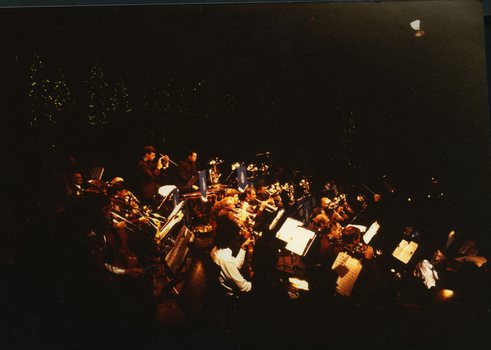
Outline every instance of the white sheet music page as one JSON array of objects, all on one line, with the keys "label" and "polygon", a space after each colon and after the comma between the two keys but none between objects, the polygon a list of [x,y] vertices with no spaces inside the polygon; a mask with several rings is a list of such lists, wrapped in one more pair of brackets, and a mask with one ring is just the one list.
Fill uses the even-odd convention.
[{"label": "white sheet music page", "polygon": [[295,233],[296,228],[303,225],[304,224],[300,221],[292,218],[287,218],[281,227],[276,234],[276,237],[281,240],[287,243],[291,241]]},{"label": "white sheet music page", "polygon": [[181,210],[177,215],[175,215],[168,221],[166,223],[157,233],[154,238],[155,243],[160,243],[160,242],[170,231],[175,225],[183,219],[184,215]]},{"label": "white sheet music page", "polygon": [[303,256],[305,252],[310,241],[315,237],[315,233],[309,230],[302,227],[297,227],[292,230],[293,234],[292,238],[284,248],[298,255]]},{"label": "white sheet music page", "polygon": [[276,216],[273,220],[269,226],[269,230],[272,231],[276,226],[276,225],[285,212],[285,209],[280,209],[277,214]]},{"label": "white sheet music page", "polygon": [[348,227],[355,227],[359,229],[361,233],[364,233],[367,229],[367,227],[362,225],[349,224],[345,226]]},{"label": "white sheet music page", "polygon": [[367,244],[368,244],[378,231],[380,227],[379,223],[376,220],[370,227],[367,231],[363,236],[363,241]]},{"label": "white sheet music page", "polygon": [[175,216],[183,207],[184,205],[184,201],[181,201],[180,203],[176,205],[170,214],[169,213],[168,220],[169,220]]},{"label": "white sheet music page", "polygon": [[340,252],[332,266],[332,269],[336,271],[338,274],[336,290],[340,295],[346,296],[350,296],[352,290],[362,268],[362,264],[359,260],[352,257],[345,252]]},{"label": "white sheet music page", "polygon": [[403,239],[398,245],[395,249],[392,254],[393,256],[405,264],[407,264],[411,258],[418,247],[417,243],[413,241],[409,242]]}]

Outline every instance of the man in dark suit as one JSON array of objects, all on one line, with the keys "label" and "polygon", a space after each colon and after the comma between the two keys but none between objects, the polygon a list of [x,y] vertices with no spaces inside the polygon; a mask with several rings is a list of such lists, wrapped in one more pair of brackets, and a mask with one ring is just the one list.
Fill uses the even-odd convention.
[{"label": "man in dark suit", "polygon": [[198,173],[196,165],[197,157],[197,152],[192,150],[189,151],[185,160],[179,162],[178,171],[178,187],[181,192],[187,192],[196,191],[200,188],[197,185],[198,177]]},{"label": "man in dark suit", "polygon": [[157,180],[169,166],[169,158],[166,156],[161,156],[155,163],[156,155],[156,149],[152,146],[145,146],[145,153],[142,160],[138,161],[138,184],[139,186],[138,191],[142,204],[151,204],[158,189],[158,182]]}]

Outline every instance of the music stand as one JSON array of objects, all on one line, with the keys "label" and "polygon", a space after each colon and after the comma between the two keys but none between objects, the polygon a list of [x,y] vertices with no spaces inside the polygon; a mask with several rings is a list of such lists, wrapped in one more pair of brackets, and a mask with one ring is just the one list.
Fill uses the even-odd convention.
[{"label": "music stand", "polygon": [[418,243],[411,241],[409,242],[404,239],[402,239],[398,245],[394,250],[392,254],[393,258],[394,257],[405,264],[408,264],[409,260],[410,260],[417,249],[418,247]]},{"label": "music stand", "polygon": [[167,219],[167,220],[160,230],[155,234],[154,240],[157,244],[161,244],[160,243],[176,224],[182,220],[184,216],[182,209],[183,209],[184,201],[178,204],[173,210]]},{"label": "music stand", "polygon": [[101,180],[104,172],[104,167],[96,167],[89,169],[89,171],[87,173],[87,180]]},{"label": "music stand", "polygon": [[339,252],[331,268],[333,270],[339,275],[336,282],[336,292],[343,296],[348,297],[350,296],[353,289],[355,283],[363,267],[360,260],[356,259],[351,256],[346,252]]},{"label": "music stand", "polygon": [[163,197],[163,198],[157,208],[156,211],[158,211],[164,203],[177,189],[178,188],[174,185],[163,185],[165,186],[161,186],[158,190],[159,195]]},{"label": "music stand", "polygon": [[195,234],[185,225],[183,225],[178,234],[174,245],[172,249],[167,253],[165,257],[165,261],[168,267],[171,274],[177,276],[182,266],[190,251],[189,244],[194,242],[195,238]]},{"label": "music stand", "polygon": [[277,213],[274,219],[273,219],[268,227],[269,229],[269,231],[273,231],[285,212],[285,209],[280,209]]},{"label": "music stand", "polygon": [[305,256],[308,252],[311,246],[314,241],[316,236],[314,232],[303,227],[303,223],[301,221],[288,217],[278,231],[275,236],[279,239],[286,243],[285,249],[291,252],[291,259],[290,266],[291,270],[294,270],[294,258],[295,254],[299,256]]}]

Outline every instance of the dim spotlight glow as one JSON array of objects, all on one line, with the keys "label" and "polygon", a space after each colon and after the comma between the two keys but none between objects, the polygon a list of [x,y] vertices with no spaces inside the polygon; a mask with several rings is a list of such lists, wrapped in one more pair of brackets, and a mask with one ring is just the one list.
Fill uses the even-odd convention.
[{"label": "dim spotlight glow", "polygon": [[449,289],[440,289],[436,294],[436,298],[439,300],[444,301],[448,301],[454,298],[455,294],[453,290]]},{"label": "dim spotlight glow", "polygon": [[290,277],[289,280],[290,284],[297,289],[305,290],[307,291],[309,290],[309,286],[307,281],[296,278]]}]

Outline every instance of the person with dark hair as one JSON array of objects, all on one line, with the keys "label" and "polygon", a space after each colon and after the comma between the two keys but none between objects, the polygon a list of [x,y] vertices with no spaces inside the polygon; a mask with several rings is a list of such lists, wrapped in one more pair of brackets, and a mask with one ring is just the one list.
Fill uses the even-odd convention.
[{"label": "person with dark hair", "polygon": [[84,190],[84,181],[81,172],[77,171],[76,171],[71,174],[71,178],[69,180],[69,197],[79,197],[83,194]]},{"label": "person with dark hair", "polygon": [[272,195],[268,192],[268,188],[265,182],[266,181],[259,181],[257,188],[256,195],[258,200],[264,201],[268,200],[271,196]]},{"label": "person with dark hair", "polygon": [[215,246],[210,253],[213,261],[220,269],[219,278],[219,282],[227,296],[238,296],[242,293],[249,293],[252,289],[252,283],[244,278],[241,272],[241,268],[243,267],[245,260],[247,247],[254,242],[254,238],[247,238],[241,245],[238,253],[234,256],[232,252],[232,247],[237,241],[240,234],[240,229],[238,225],[226,215],[217,218],[217,223],[215,241]]},{"label": "person with dark hair", "polygon": [[366,244],[361,241],[361,233],[360,229],[354,226],[347,226],[342,229],[342,234],[341,238],[343,245],[344,250],[349,252],[355,256],[353,257],[360,259],[370,260],[374,258],[374,251],[372,246]]},{"label": "person with dark hair", "polygon": [[178,187],[181,192],[189,192],[198,190],[199,187],[196,185],[198,180],[198,173],[196,165],[197,157],[197,152],[193,150],[188,152],[186,159],[179,162],[178,167]]},{"label": "person with dark hair", "polygon": [[152,204],[154,197],[157,192],[158,183],[157,179],[162,176],[162,172],[166,170],[169,166],[169,158],[165,155],[158,158],[155,163],[156,155],[156,149],[152,146],[146,146],[145,149],[143,158],[138,163],[138,175],[137,175],[139,187],[137,191],[142,202],[142,204]]}]

